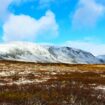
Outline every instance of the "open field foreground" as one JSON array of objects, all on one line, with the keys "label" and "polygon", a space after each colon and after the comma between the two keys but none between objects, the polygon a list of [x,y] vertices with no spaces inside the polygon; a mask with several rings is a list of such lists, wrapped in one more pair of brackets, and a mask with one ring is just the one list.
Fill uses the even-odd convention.
[{"label": "open field foreground", "polygon": [[105,65],[80,65],[54,64],[42,64],[28,63],[20,62],[4,61],[0,61],[0,105],[105,105]]}]

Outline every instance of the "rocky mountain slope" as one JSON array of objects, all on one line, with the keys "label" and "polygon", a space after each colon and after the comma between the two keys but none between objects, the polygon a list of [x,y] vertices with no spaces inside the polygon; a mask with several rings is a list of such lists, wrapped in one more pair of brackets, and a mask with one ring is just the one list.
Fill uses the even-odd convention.
[{"label": "rocky mountain slope", "polygon": [[101,60],[101,61],[105,63],[105,55],[100,55],[96,57]]}]

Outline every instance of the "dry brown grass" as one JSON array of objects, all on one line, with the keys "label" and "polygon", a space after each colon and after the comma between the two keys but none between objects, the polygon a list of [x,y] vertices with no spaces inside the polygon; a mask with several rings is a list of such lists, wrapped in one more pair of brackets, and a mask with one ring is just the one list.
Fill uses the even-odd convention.
[{"label": "dry brown grass", "polygon": [[[99,86],[105,86],[105,65],[83,65],[77,64],[79,65],[59,64],[50,64],[32,63],[26,62],[0,61],[0,84],[3,83],[0,86],[0,105],[105,105],[105,90],[97,89],[95,89]],[[23,84],[23,83],[18,84],[14,83],[20,79],[23,78],[27,80],[34,81],[33,83],[27,83]],[[43,82],[35,82],[35,80],[39,80]],[[6,71],[6,75],[2,75],[2,71],[4,74]],[[12,83],[10,84],[7,83]]]}]

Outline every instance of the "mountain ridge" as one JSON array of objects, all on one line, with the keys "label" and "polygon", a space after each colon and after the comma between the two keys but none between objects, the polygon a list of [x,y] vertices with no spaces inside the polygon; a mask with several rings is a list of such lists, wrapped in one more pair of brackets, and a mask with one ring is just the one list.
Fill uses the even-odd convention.
[{"label": "mountain ridge", "polygon": [[100,55],[98,56],[96,57],[105,63],[105,55]]},{"label": "mountain ridge", "polygon": [[11,43],[0,44],[0,59],[3,60],[10,60],[27,61],[35,62],[48,63],[60,63],[77,64],[98,64],[102,63],[102,61],[90,53],[82,50],[73,48],[66,46],[61,46],[49,45],[45,45],[28,42],[9,42]]}]

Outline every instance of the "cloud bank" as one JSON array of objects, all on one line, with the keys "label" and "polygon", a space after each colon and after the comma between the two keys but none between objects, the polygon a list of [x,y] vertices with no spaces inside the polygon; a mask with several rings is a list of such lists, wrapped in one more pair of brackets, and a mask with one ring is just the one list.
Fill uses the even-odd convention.
[{"label": "cloud bank", "polygon": [[73,16],[72,24],[74,28],[81,28],[79,29],[84,28],[89,28],[90,26],[90,28],[96,25],[97,22],[100,18],[105,12],[105,8],[104,5],[102,5],[96,2],[96,0],[80,0],[78,4],[77,8]]},{"label": "cloud bank", "polygon": [[9,17],[8,22],[7,20],[3,26],[3,30],[4,32],[3,39],[5,41],[15,41],[20,40],[31,41],[35,41],[36,37],[38,36],[42,37],[44,34],[44,37],[56,37],[58,34],[58,24],[56,23],[55,16],[53,12],[48,10],[45,15],[46,16],[42,16],[39,20],[36,20],[36,19],[26,15],[17,15],[11,14]]},{"label": "cloud bank", "polygon": [[38,19],[38,20],[30,16],[22,14],[20,15],[16,15],[12,13],[9,11],[9,7],[11,4],[16,5],[18,5],[25,2],[32,2],[35,0],[29,0],[31,1],[27,0],[0,0],[0,22],[2,26],[1,26],[3,29],[3,41],[15,41],[19,40],[20,42],[20,40],[31,41],[35,41],[36,38],[39,37],[46,39],[47,38],[52,38],[57,36],[58,34],[58,29],[59,27],[57,23],[55,18],[55,14],[51,11],[50,10],[46,11],[45,16],[40,17],[40,19]]}]

